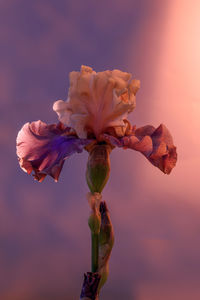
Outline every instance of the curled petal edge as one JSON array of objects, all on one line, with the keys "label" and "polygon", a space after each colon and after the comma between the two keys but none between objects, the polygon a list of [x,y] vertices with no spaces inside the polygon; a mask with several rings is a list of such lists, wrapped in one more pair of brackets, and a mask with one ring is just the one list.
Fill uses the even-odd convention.
[{"label": "curled petal edge", "polygon": [[125,136],[122,138],[117,140],[116,138],[114,139],[107,136],[107,137],[114,146],[122,147],[125,149],[132,149],[140,152],[155,166],[161,170],[164,174],[170,174],[172,170],[175,166],[177,161],[177,156],[176,147],[174,146],[172,137],[169,131],[165,125],[161,124],[158,128],[156,128],[150,125],[144,126],[137,129],[134,126],[133,129],[132,134]]},{"label": "curled petal edge", "polygon": [[27,123],[22,127],[17,136],[16,146],[17,154],[20,166],[23,170],[29,174],[34,172],[33,176],[37,181],[42,182],[47,175],[53,177],[55,181],[58,181],[59,176],[63,166],[65,160],[74,153],[78,153],[82,152],[83,148],[91,142],[91,140],[85,139],[80,139],[76,136],[71,134],[70,128],[65,126],[60,123],[56,124],[51,124],[49,125],[39,120],[31,123]]}]

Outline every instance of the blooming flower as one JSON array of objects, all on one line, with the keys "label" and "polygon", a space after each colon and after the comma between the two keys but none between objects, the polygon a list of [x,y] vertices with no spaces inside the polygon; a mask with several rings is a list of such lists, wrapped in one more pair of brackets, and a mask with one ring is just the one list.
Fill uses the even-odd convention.
[{"label": "blooming flower", "polygon": [[74,153],[81,152],[85,148],[88,152],[94,145],[101,144],[108,144],[111,148],[118,147],[133,149],[140,152],[155,166],[168,175],[176,163],[177,157],[176,148],[173,144],[172,136],[167,128],[161,124],[158,128],[148,125],[140,128],[132,127],[130,123],[127,119],[128,114],[133,111],[136,105],[136,99],[135,97],[140,85],[139,81],[135,79],[131,80],[131,74],[115,70],[96,73],[91,67],[82,66],[80,72],[70,72],[70,86],[67,101],[59,100],[54,103],[53,109],[58,115],[59,123],[48,125],[41,121],[26,123],[19,132],[17,138],[17,154],[21,168],[29,174],[33,171],[35,179],[41,182],[47,174],[53,177],[57,182],[65,160]]}]

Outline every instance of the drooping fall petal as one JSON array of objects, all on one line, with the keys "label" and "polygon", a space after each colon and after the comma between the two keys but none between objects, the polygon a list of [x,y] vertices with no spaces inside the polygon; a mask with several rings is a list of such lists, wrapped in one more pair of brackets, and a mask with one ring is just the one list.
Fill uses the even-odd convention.
[{"label": "drooping fall petal", "polygon": [[111,138],[107,135],[108,140],[115,146],[124,147],[125,149],[128,148],[141,152],[153,165],[157,167],[166,174],[169,174],[176,164],[177,158],[176,147],[174,146],[172,137],[169,131],[165,125],[161,124],[158,128],[156,128],[150,125],[145,126],[137,129],[133,127],[133,133],[120,139],[120,146],[116,138]]},{"label": "drooping fall petal", "polygon": [[17,139],[17,154],[21,168],[29,174],[34,170],[34,175],[35,179],[41,182],[48,175],[54,178],[55,181],[57,181],[63,166],[65,159],[71,155],[76,152],[82,152],[83,148],[92,141],[84,139],[79,139],[75,136],[70,134],[70,128],[62,125],[61,123],[48,125],[41,121],[37,121],[30,123],[26,123],[21,129],[18,134]]}]

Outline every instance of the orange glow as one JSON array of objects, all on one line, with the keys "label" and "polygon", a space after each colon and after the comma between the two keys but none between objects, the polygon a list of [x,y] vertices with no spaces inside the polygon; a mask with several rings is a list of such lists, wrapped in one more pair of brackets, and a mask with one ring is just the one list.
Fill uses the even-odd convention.
[{"label": "orange glow", "polygon": [[[150,185],[156,180],[159,185],[157,192],[162,193],[167,193],[167,187],[173,189],[175,199],[187,198],[187,201],[198,201],[200,194],[198,184],[200,161],[200,90],[199,86],[200,82],[200,16],[199,18],[200,5],[200,1],[192,1],[192,3],[186,0],[182,1],[172,1],[165,19],[165,30],[163,30],[163,34],[161,50],[161,54],[157,61],[154,56],[155,68],[157,68],[157,74],[154,82],[153,93],[153,98],[151,111],[153,114],[152,119],[152,123],[157,125],[163,122],[173,134],[174,142],[177,147],[178,157],[177,165],[169,178],[164,177],[156,174],[156,170],[151,170],[147,164],[143,165],[146,171],[145,181]],[[153,177],[148,175],[153,174]]]}]

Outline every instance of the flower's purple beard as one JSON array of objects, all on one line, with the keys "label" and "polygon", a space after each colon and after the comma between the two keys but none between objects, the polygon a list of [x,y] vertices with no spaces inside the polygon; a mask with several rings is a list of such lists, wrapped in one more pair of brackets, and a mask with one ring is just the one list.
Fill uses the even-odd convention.
[{"label": "flower's purple beard", "polygon": [[176,148],[173,144],[173,140],[171,135],[169,131],[165,125],[161,124],[157,129],[150,125],[145,126],[137,129],[133,126],[133,134],[124,137],[120,139],[120,145],[117,145],[117,141],[112,139],[112,140],[107,136],[111,143],[112,143],[116,146],[133,149],[142,153],[153,165],[157,167],[166,174],[169,174],[176,164],[177,158]]},{"label": "flower's purple beard", "polygon": [[61,123],[48,125],[41,121],[37,121],[30,123],[26,123],[22,128],[18,134],[17,139],[17,153],[19,160],[21,168],[29,174],[34,170],[34,175],[35,179],[41,182],[48,175],[54,178],[55,181],[57,181],[63,166],[65,159],[74,153],[78,152],[78,153],[82,152],[83,148],[91,142],[91,140],[85,139],[80,139],[73,135],[70,135],[70,127],[64,127]]}]

